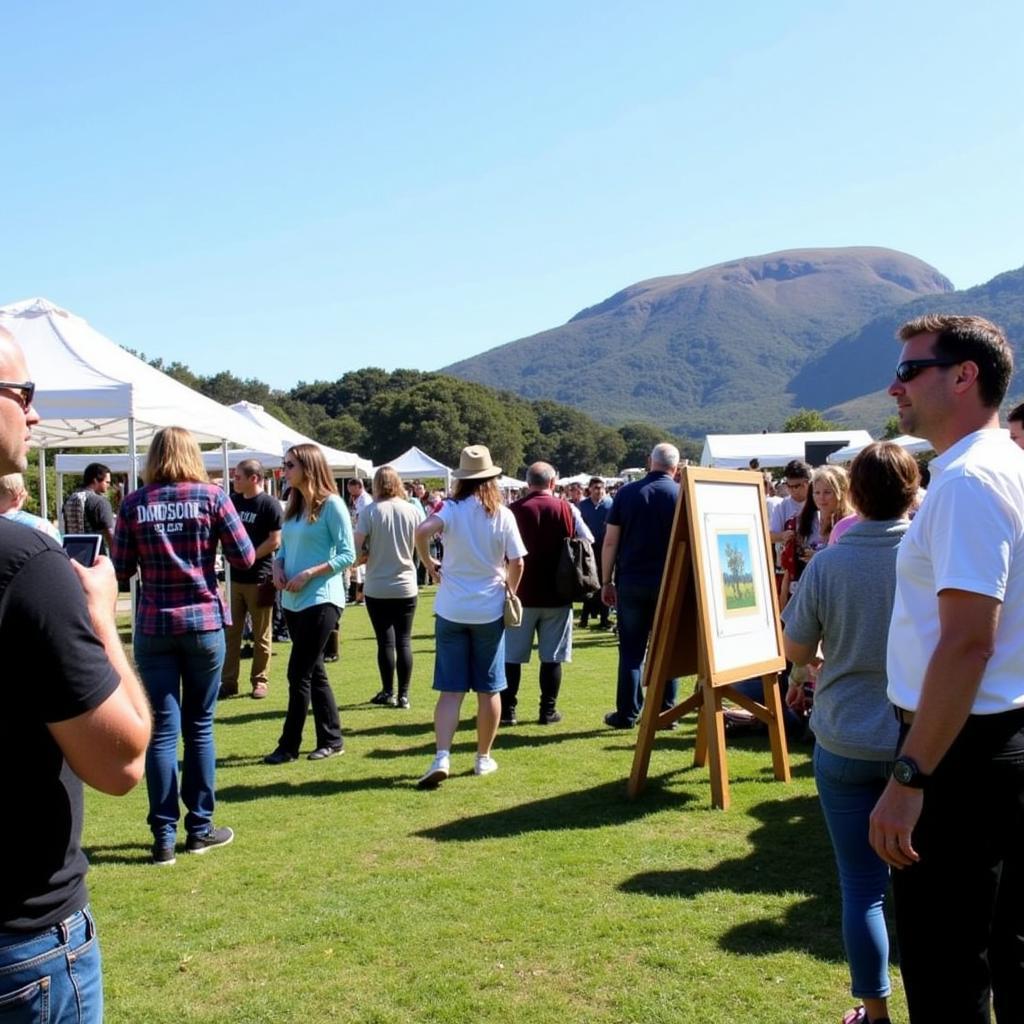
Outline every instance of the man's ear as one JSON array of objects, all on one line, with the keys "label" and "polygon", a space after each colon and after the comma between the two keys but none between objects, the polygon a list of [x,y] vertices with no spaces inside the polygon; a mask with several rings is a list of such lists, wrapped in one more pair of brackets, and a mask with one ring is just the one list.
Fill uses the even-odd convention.
[{"label": "man's ear", "polygon": [[958,365],[954,382],[954,387],[958,392],[962,392],[966,390],[977,382],[980,372],[978,365],[972,360],[967,360]]}]

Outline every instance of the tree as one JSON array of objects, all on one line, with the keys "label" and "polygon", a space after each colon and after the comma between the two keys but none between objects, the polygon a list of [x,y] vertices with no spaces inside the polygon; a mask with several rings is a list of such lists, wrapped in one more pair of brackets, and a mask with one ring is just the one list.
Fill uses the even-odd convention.
[{"label": "tree", "polygon": [[830,431],[842,429],[841,424],[825,419],[820,411],[812,409],[800,409],[787,418],[782,427],[782,432],[792,432],[796,433]]},{"label": "tree", "polygon": [[887,420],[884,427],[882,437],[883,440],[890,440],[901,435],[903,432],[900,425],[898,416],[892,415]]}]

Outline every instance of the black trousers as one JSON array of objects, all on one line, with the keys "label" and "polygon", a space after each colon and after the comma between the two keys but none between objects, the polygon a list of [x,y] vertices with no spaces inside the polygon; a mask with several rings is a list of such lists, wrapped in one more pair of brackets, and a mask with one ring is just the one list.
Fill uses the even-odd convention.
[{"label": "black trousers", "polygon": [[408,695],[413,665],[411,638],[413,621],[417,605],[417,597],[401,598],[374,598],[366,595],[365,604],[377,641],[377,661],[383,691],[392,694],[397,670],[398,695]]},{"label": "black trousers", "polygon": [[893,872],[896,924],[901,954],[901,967],[912,1024],[990,1024],[990,998],[999,1024],[1020,1024],[1024,1019],[1024,710],[995,715],[971,716],[938,767],[925,790],[923,812],[913,834],[913,843],[922,860],[913,866]]},{"label": "black trousers", "polygon": [[307,714],[312,703],[317,747],[341,747],[342,741],[339,713],[323,662],[324,650],[331,632],[338,628],[342,609],[332,604],[320,604],[298,612],[285,611],[292,647],[288,665],[289,701],[284,724],[278,748],[293,755],[298,755]]}]

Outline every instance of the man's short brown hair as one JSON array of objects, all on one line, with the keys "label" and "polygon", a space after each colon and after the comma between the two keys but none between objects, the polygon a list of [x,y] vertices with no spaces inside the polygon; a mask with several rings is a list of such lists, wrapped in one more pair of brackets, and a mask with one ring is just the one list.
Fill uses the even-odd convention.
[{"label": "man's short brown hair", "polygon": [[1004,399],[1013,371],[1013,358],[1012,351],[1002,329],[987,319],[977,316],[938,314],[928,314],[906,322],[899,328],[898,337],[904,342],[923,334],[935,334],[934,355],[960,362],[973,361],[979,368],[978,382],[979,394],[984,408],[997,408]]}]

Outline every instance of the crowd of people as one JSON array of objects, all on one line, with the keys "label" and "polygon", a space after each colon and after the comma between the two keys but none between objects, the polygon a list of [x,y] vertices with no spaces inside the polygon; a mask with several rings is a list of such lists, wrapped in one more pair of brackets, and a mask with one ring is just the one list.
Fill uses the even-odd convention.
[{"label": "crowd of people", "polygon": [[[344,752],[342,725],[325,663],[334,657],[345,603],[364,604],[376,640],[379,689],[369,701],[398,711],[411,707],[412,627],[421,586],[434,583],[435,755],[416,785],[436,789],[450,776],[453,741],[466,694],[476,693],[476,776],[493,774],[498,730],[519,724],[523,665],[539,654],[537,724],[557,726],[564,667],[572,661],[574,627],[615,628],[618,648],[615,706],[604,719],[610,729],[633,729],[643,709],[642,667],[653,624],[679,493],[679,451],[667,442],[653,447],[646,476],[608,495],[602,477],[559,496],[555,467],[540,461],[527,468],[525,493],[511,501],[497,486],[502,471],[483,444],[463,449],[451,495],[430,494],[420,481],[407,488],[391,466],[377,468],[369,494],[362,480],[348,481],[343,498],[317,445],[295,444],[284,456],[285,501],[266,493],[262,466],[248,459],[234,469],[232,494],[208,481],[197,444],[185,428],[166,427],[152,439],[140,488],[125,495],[115,517],[107,497],[111,471],[95,462],[62,509],[67,528],[101,535],[111,554],[87,568],[61,555],[52,524],[23,511],[26,442],[36,416],[25,358],[9,335],[0,337],[0,626],[19,677],[42,681],[12,695],[12,711],[1,723],[0,759],[27,784],[11,799],[30,840],[0,855],[7,879],[0,916],[0,1000],[47,998],[60,1020],[63,1006],[89,1004],[83,1020],[100,1020],[103,1008],[95,925],[88,910],[81,848],[81,781],[110,793],[127,792],[145,773],[154,865],[174,864],[182,805],[186,853],[201,854],[233,841],[232,829],[215,823],[214,716],[217,700],[238,695],[243,634],[252,631],[251,698],[266,698],[272,636],[286,628],[289,639],[287,708],[277,744],[262,760],[275,767],[299,758],[309,709],[313,711],[312,762]],[[986,1022],[1024,1021],[1024,622],[1024,453],[1024,405],[1010,412],[1010,436],[999,429],[998,411],[1013,372],[1010,348],[1000,328],[976,317],[932,316],[907,323],[891,393],[904,431],[927,438],[937,454],[924,481],[913,458],[891,441],[868,445],[846,470],[794,461],[765,483],[767,529],[777,552],[788,721],[811,724],[814,775],[841,882],[843,936],[857,1005],[843,1021],[887,1024],[891,990],[884,906],[891,881],[910,1021]],[[560,568],[572,543],[594,546],[599,579],[576,619]],[[131,667],[121,647],[113,615],[118,582],[140,577]],[[52,983],[38,968],[51,962],[79,964],[73,984]],[[230,568],[230,604],[218,578],[218,551]],[[664,709],[675,705],[679,680],[666,681]]]}]

